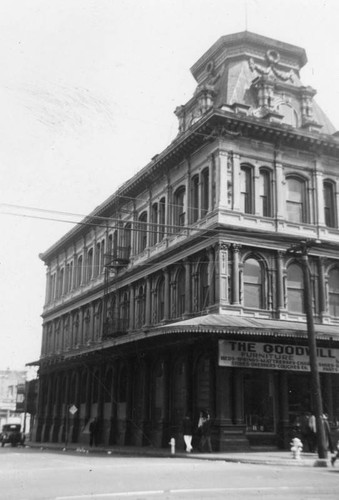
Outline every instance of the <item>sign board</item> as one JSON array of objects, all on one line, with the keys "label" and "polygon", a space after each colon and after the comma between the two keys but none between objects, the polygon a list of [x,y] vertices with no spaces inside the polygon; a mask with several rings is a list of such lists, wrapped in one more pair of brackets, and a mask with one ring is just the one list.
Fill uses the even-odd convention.
[{"label": "sign board", "polygon": [[22,384],[18,384],[17,386],[16,405],[16,412],[24,412],[25,410],[25,385],[24,383]]},{"label": "sign board", "polygon": [[69,408],[69,412],[73,415],[78,411],[77,407],[74,405],[73,405]]},{"label": "sign board", "polygon": [[[219,366],[245,368],[252,368],[276,370],[297,371],[310,372],[309,349],[305,346],[291,345],[257,342],[219,340],[219,358],[218,362]],[[318,371],[326,373],[339,373],[339,349],[326,348],[320,347],[317,351]]]}]

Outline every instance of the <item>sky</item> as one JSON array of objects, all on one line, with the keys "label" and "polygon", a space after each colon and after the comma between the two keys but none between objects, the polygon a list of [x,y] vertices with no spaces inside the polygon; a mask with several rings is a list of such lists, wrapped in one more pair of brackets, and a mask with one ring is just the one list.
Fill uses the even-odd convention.
[{"label": "sky", "polygon": [[100,204],[174,139],[178,129],[174,109],[192,98],[196,85],[189,69],[209,47],[222,36],[246,30],[305,48],[309,62],[300,74],[303,83],[317,89],[316,100],[328,115],[335,127],[339,129],[339,3],[334,0],[40,0],[0,0],[0,186],[0,369],[25,369],[25,364],[39,359],[42,328],[42,313],[45,295],[45,266],[38,256],[72,228],[74,224]]}]

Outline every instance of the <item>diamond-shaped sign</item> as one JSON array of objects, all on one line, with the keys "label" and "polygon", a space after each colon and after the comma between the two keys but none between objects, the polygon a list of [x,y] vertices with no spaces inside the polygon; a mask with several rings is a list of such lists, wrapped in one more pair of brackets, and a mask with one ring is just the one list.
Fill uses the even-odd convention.
[{"label": "diamond-shaped sign", "polygon": [[69,408],[69,412],[73,415],[78,411],[77,407],[74,405],[73,405]]}]

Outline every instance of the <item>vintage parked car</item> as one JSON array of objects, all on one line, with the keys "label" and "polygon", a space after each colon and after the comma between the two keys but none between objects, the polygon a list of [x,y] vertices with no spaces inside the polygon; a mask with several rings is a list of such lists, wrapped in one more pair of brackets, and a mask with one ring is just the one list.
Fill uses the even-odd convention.
[{"label": "vintage parked car", "polygon": [[1,431],[0,438],[1,445],[3,448],[6,443],[10,443],[13,447],[17,446],[19,444],[23,445],[24,443],[24,436],[22,432],[21,431],[21,425],[19,424],[5,424],[2,428],[2,433]]}]

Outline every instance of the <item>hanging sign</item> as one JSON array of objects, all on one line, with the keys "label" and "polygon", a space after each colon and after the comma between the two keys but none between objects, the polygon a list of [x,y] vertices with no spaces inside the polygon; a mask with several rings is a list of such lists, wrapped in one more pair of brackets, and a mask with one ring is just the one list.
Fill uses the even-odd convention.
[{"label": "hanging sign", "polygon": [[[239,341],[219,340],[219,366],[246,368],[251,368],[292,371],[310,371],[309,350],[307,346],[290,345],[269,343]],[[321,372],[332,373],[339,373],[339,349],[319,347],[317,351],[318,370]]]}]

